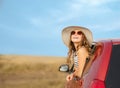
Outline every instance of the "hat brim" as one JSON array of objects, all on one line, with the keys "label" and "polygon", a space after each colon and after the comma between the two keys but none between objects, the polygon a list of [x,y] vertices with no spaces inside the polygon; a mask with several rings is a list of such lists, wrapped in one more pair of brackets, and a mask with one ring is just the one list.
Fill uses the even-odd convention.
[{"label": "hat brim", "polygon": [[62,31],[62,39],[65,45],[68,47],[70,42],[70,36],[72,31],[77,30],[81,31],[85,36],[88,41],[90,46],[91,46],[92,42],[93,42],[93,38],[92,33],[88,28],[77,26],[71,26],[64,28]]}]

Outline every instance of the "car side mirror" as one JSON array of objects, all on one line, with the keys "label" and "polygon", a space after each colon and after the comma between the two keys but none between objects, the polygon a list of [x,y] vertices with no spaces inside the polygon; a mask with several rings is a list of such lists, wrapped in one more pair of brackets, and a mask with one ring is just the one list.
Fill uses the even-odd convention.
[{"label": "car side mirror", "polygon": [[69,66],[66,64],[64,64],[59,67],[59,71],[64,72],[69,72]]}]

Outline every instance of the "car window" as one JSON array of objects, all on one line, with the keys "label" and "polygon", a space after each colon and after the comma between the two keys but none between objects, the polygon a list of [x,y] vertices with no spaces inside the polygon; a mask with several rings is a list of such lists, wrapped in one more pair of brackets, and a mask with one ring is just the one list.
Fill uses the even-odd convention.
[{"label": "car window", "polygon": [[119,69],[120,65],[120,45],[113,45],[112,50],[110,61],[108,71],[106,77],[105,84],[106,82],[106,88],[120,88],[120,67]]},{"label": "car window", "polygon": [[97,43],[93,45],[92,48],[91,52],[92,56],[91,55],[90,59],[86,65],[86,66],[84,70],[83,75],[87,73],[88,73],[89,70],[93,62],[101,53],[102,48],[101,44]]}]

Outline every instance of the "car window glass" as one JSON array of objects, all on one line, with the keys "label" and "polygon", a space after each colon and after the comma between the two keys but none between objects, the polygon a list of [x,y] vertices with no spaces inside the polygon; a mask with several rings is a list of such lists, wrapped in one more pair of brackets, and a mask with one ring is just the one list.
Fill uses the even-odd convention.
[{"label": "car window glass", "polygon": [[120,67],[119,69],[120,65],[120,45],[113,45],[111,56],[108,70],[105,82],[106,82],[106,88],[120,88]]}]

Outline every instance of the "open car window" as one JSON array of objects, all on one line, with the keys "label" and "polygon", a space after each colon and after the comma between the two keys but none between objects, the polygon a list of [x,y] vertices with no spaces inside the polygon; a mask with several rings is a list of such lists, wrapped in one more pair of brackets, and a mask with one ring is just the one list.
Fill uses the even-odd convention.
[{"label": "open car window", "polygon": [[90,59],[87,64],[84,70],[83,74],[84,76],[87,72],[88,73],[89,70],[92,64],[97,57],[99,57],[102,51],[102,44],[97,42],[94,42],[91,47],[91,52],[92,56],[91,54]]}]

